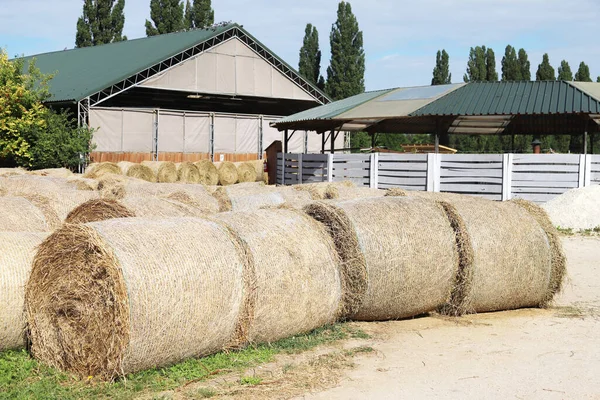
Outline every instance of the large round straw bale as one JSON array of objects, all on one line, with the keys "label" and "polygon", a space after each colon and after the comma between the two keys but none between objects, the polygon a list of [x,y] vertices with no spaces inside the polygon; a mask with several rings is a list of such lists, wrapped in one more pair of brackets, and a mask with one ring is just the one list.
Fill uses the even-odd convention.
[{"label": "large round straw bale", "polygon": [[513,202],[497,202],[471,196],[443,193],[414,192],[410,190],[408,196],[441,201],[450,204],[463,222],[472,247],[472,261],[464,274],[464,282],[457,282],[455,290],[462,293],[453,293],[453,298],[461,301],[450,303],[446,309],[447,313],[457,315],[476,312],[485,312],[530,307],[544,306],[552,295],[551,283],[552,253],[549,238],[536,219],[519,205]]},{"label": "large round straw bale", "polygon": [[109,162],[104,162],[97,164],[92,164],[87,168],[85,173],[82,177],[87,178],[97,179],[107,174],[111,174],[120,175],[122,174],[121,168],[115,163]]},{"label": "large round straw bale", "polygon": [[74,224],[94,222],[117,218],[131,218],[136,216],[134,212],[115,200],[98,199],[94,199],[81,204],[70,212],[64,222]]},{"label": "large round straw bale", "polygon": [[127,180],[123,177],[118,175],[111,174],[101,177],[98,181],[98,189],[100,197],[104,199],[116,200],[120,200],[124,198],[127,193]]},{"label": "large round straw bale", "polygon": [[219,178],[218,170],[214,164],[209,160],[202,160],[195,163],[199,171],[200,175],[200,183],[204,185],[209,185],[213,186],[218,184]]},{"label": "large round straw bale", "polygon": [[26,310],[31,333],[32,353],[39,360],[51,366],[74,373],[81,377],[91,376],[109,379],[119,375],[155,367],[166,366],[189,358],[202,356],[222,350],[234,339],[243,296],[243,268],[247,261],[227,230],[215,223],[199,219],[148,220],[132,218],[64,226],[42,243],[33,262],[31,277],[26,288]]},{"label": "large round straw bale", "polygon": [[81,178],[73,178],[68,180],[68,182],[74,186],[76,190],[89,191],[94,191],[98,190],[98,181],[94,180],[95,179]]},{"label": "large round straw bale", "polygon": [[235,164],[237,169],[238,175],[238,180],[240,183],[249,182],[257,182],[257,176],[256,171],[254,167],[251,163],[247,162],[240,162]]},{"label": "large round straw bale", "polygon": [[526,210],[534,217],[545,232],[548,238],[550,244],[552,261],[549,289],[542,305],[547,305],[551,303],[555,295],[561,292],[566,274],[566,258],[558,232],[547,213],[543,208],[536,204],[522,199],[515,199],[514,202]]},{"label": "large round straw bale", "polygon": [[200,183],[201,178],[200,173],[197,166],[190,162],[183,162],[177,165],[178,179],[179,182],[196,184]]},{"label": "large round straw bale", "polygon": [[2,186],[9,194],[22,193],[47,196],[48,197],[56,197],[60,196],[61,192],[75,189],[64,179],[58,179],[46,177],[27,175],[17,175],[1,179]]},{"label": "large round straw bale", "polygon": [[137,217],[152,218],[183,217],[197,217],[204,216],[206,213],[197,208],[173,199],[164,198],[149,196],[127,196],[120,201],[125,207],[134,213]]},{"label": "large round straw bale", "polygon": [[435,310],[446,302],[450,295],[458,264],[454,232],[443,209],[437,203],[421,200],[396,197],[381,198],[366,198],[332,204],[316,203],[306,206],[305,211],[325,225],[333,235],[338,251],[343,262],[342,274],[345,282],[345,308],[351,318],[368,321],[406,318]]},{"label": "large round straw bale", "polygon": [[143,180],[149,182],[156,182],[157,178],[153,170],[149,167],[145,165],[123,161],[118,163],[123,175],[134,178]]},{"label": "large round straw bale", "polygon": [[267,183],[265,179],[264,180],[265,176],[269,177],[267,176],[269,175],[264,173],[264,165],[266,161],[264,160],[254,160],[256,161],[251,161],[248,163],[252,164],[256,172],[256,181],[259,182],[263,182]]},{"label": "large round straw bale", "polygon": [[[341,294],[341,286],[337,264],[337,255],[332,240],[323,227],[300,212],[280,209],[265,209],[252,212],[216,214],[213,218],[228,227],[246,244],[251,256],[253,272],[249,278],[256,293],[250,293],[252,305],[247,332],[247,341],[251,343],[264,342],[272,342],[285,337],[302,333],[335,321],[338,316]],[[264,225],[266,220],[269,224],[267,229]]]},{"label": "large round straw bale", "polygon": [[219,212],[219,204],[203,185],[199,184],[166,183],[162,184],[134,184],[132,183],[128,185],[128,189],[134,196],[153,196],[175,200],[193,207],[197,208],[205,214],[210,214]]},{"label": "large round straw bale", "polygon": [[219,176],[219,184],[223,186],[232,185],[238,182],[238,173],[237,169],[233,163],[229,162],[222,162],[218,168]]},{"label": "large round straw bale", "polygon": [[285,206],[290,208],[301,209],[305,206],[313,202],[312,197],[309,192],[305,191],[300,191],[296,190],[291,187],[287,186],[280,186],[276,188],[276,192],[280,194],[284,200]]},{"label": "large round straw bale", "polygon": [[404,190],[399,188],[391,188],[386,190],[385,196],[400,197],[407,196],[407,191]]},{"label": "large round straw bale", "polygon": [[387,191],[378,189],[373,189],[366,187],[349,187],[337,185],[329,185],[325,190],[325,199],[348,200],[360,198],[365,198],[384,197]]},{"label": "large round straw bale", "polygon": [[145,161],[141,165],[147,166],[152,169],[156,177],[156,181],[160,183],[172,183],[177,182],[178,178],[177,167],[175,163],[171,162]]},{"label": "large round straw bale", "polygon": [[20,168],[0,168],[0,177],[7,177],[20,175],[24,175],[28,172],[24,169],[19,167]]},{"label": "large round straw bale", "polygon": [[[48,228],[44,231],[51,231],[59,227],[62,223],[64,216],[60,215],[56,206],[61,202],[59,201],[53,201],[53,199],[39,195],[26,193],[18,194],[36,207],[43,215]],[[24,225],[18,230],[23,231],[29,231],[28,226]],[[70,201],[65,198],[65,202]]]},{"label": "large round straw bale", "polygon": [[[50,231],[53,227],[51,225],[52,221],[48,222],[43,212],[31,201],[22,197],[14,197],[6,196],[0,198],[0,232],[16,232],[20,231],[39,232],[45,232]],[[0,269],[2,268],[0,263]]]},{"label": "large round straw bale", "polygon": [[293,187],[295,190],[306,191],[310,193],[313,200],[319,200],[328,199],[326,194],[328,190],[331,191],[333,186],[334,188],[341,187],[356,187],[354,183],[350,181],[344,181],[340,182],[324,182],[295,185]]},{"label": "large round straw bale", "polygon": [[256,210],[267,207],[276,207],[285,204],[285,200],[280,192],[263,192],[265,193],[249,194],[251,195],[234,196],[230,198],[232,211],[249,211]]},{"label": "large round straw bale", "polygon": [[25,285],[29,276],[36,248],[47,235],[43,233],[25,232],[0,232],[0,319],[0,351],[24,347],[26,342],[25,335],[26,322],[24,312],[24,297]]},{"label": "large round straw bale", "polygon": [[27,172],[32,175],[42,176],[46,176],[58,178],[69,178],[74,176],[74,173],[70,170],[66,168],[53,168],[49,169],[43,169]]},{"label": "large round straw bale", "polygon": [[[263,182],[246,182],[223,187],[217,187],[211,195],[218,201],[220,213],[221,212],[236,210],[233,206],[233,199],[248,198],[245,200],[241,200],[242,203],[247,203],[248,207],[257,202],[265,201],[269,202],[269,200],[264,196],[274,191],[276,189],[265,186]],[[243,209],[247,211],[250,209]],[[263,195],[261,200],[261,195]]]}]

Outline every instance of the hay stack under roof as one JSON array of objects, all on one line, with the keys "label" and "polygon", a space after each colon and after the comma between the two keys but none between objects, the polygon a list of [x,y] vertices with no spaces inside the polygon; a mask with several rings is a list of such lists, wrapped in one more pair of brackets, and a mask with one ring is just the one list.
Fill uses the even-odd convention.
[{"label": "hay stack under roof", "polygon": [[221,163],[218,167],[219,179],[219,184],[223,186],[233,185],[238,182],[238,172],[236,167],[233,163],[225,161]]},{"label": "hay stack under roof", "polygon": [[36,248],[48,234],[43,233],[27,232],[0,232],[0,347],[0,351],[11,349],[16,349],[24,347],[26,342],[25,335],[26,322],[24,312],[24,297],[25,285],[29,276]]},{"label": "hay stack under roof", "polygon": [[200,173],[197,166],[190,162],[182,162],[177,165],[178,182],[196,184],[200,183],[201,179]]},{"label": "hay stack under roof", "polygon": [[344,297],[346,316],[359,320],[372,321],[405,318],[436,310],[449,299],[458,266],[454,232],[443,209],[435,202],[413,199],[388,197],[375,199],[367,198],[335,203],[314,203],[305,207],[305,211],[327,227],[335,241],[341,259],[345,290]]},{"label": "hay stack under roof", "polygon": [[237,162],[239,163],[234,163],[236,166],[238,174],[238,182],[242,183],[251,182],[257,182],[257,177],[256,170],[253,164],[248,162]]},{"label": "hay stack under roof", "polygon": [[549,238],[540,224],[531,214],[515,202],[496,202],[476,197],[445,193],[412,192],[407,192],[408,196],[446,202],[453,207],[457,216],[462,220],[472,247],[472,261],[464,274],[464,281],[456,283],[456,289],[453,298],[460,300],[451,302],[443,311],[452,315],[460,315],[465,313],[484,312],[530,307],[544,306],[552,295],[552,281],[556,279],[552,275],[552,251]]},{"label": "hay stack under roof", "polygon": [[0,198],[0,232],[18,232],[22,231],[37,232],[47,232],[53,230],[52,221],[49,223],[43,212],[31,201],[22,197],[14,197],[6,196]]},{"label": "hay stack under roof", "polygon": [[80,205],[71,211],[65,220],[65,223],[75,224],[102,221],[117,218],[131,218],[136,216],[134,212],[115,200],[95,199],[86,202]]},{"label": "hay stack under roof", "polygon": [[31,276],[26,289],[26,309],[31,333],[32,353],[40,361],[84,378],[90,376],[108,379],[124,374],[151,368],[170,365],[191,358],[211,354],[228,346],[235,337],[243,295],[243,271],[246,260],[226,229],[213,222],[197,219],[148,220],[133,218],[112,220],[81,225],[66,225],[44,241],[34,259]]},{"label": "hay stack under roof", "polygon": [[148,161],[143,161],[141,165],[147,166],[152,169],[156,177],[156,181],[160,183],[172,183],[177,182],[178,178],[177,168],[174,162],[170,162]]},{"label": "hay stack under roof", "polygon": [[[298,211],[277,209],[264,209],[250,212],[217,214],[213,217],[215,221],[224,224],[241,239],[250,253],[253,267],[247,280],[254,289],[254,293],[250,293],[248,325],[242,332],[248,331],[246,341],[251,343],[272,342],[289,336],[307,332],[323,325],[335,322],[338,316],[341,294],[341,286],[337,263],[337,255],[331,238],[320,224]],[[269,222],[269,229],[264,229],[265,220]]]},{"label": "hay stack under roof", "polygon": [[217,185],[219,180],[219,176],[218,171],[215,165],[209,160],[202,160],[195,163],[200,173],[200,183],[204,185],[211,186]]}]

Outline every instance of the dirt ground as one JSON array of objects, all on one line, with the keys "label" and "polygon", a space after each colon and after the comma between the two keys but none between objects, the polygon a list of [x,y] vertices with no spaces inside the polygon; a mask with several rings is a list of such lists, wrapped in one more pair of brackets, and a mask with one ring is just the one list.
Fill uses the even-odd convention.
[{"label": "dirt ground", "polygon": [[188,388],[175,398],[205,397],[203,390],[211,389],[218,398],[269,399],[497,399],[600,399],[600,238],[569,237],[562,239],[568,256],[569,281],[562,295],[557,298],[555,307],[548,310],[531,309],[475,315],[461,318],[427,317],[410,320],[375,323],[357,323],[351,324],[371,335],[370,339],[350,340],[295,356],[281,356],[274,362],[246,372],[242,375],[260,378],[260,384],[252,386],[240,384],[241,376],[226,376]]}]

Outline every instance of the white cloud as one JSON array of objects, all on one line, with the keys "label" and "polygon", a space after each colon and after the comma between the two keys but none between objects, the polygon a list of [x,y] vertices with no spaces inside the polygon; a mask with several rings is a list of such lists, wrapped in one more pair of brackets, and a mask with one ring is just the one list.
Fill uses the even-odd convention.
[{"label": "white cloud", "polygon": [[[500,74],[500,63],[506,44],[524,48],[528,51],[534,74],[543,53],[548,51],[555,69],[563,58],[569,61],[574,71],[582,59],[589,64],[594,76],[600,74],[600,46],[595,39],[597,35],[596,22],[600,16],[600,4],[594,0],[454,0],[350,0],[364,35],[367,60],[366,82],[368,90],[386,87],[429,84],[437,50],[444,48],[450,53],[453,81],[461,81],[465,68],[469,47],[484,44],[495,49],[497,57],[497,69]],[[329,56],[329,33],[336,18],[338,0],[214,0],[216,20],[230,20],[240,23],[251,33],[293,66],[297,65],[298,55],[306,23],[310,22],[318,28],[324,55],[323,70],[325,75]],[[0,46],[9,45],[9,54],[57,50],[74,45],[75,25],[81,10],[82,0],[0,0]],[[126,0],[126,20],[125,33],[131,38],[145,36],[144,22],[149,16],[149,0]],[[41,43],[33,47],[31,41],[38,37]],[[41,44],[47,47],[39,51]]]}]

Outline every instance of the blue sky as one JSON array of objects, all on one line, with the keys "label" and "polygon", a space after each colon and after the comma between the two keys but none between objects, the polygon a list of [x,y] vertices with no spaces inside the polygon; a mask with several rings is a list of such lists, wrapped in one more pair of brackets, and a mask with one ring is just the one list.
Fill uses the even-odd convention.
[{"label": "blue sky", "polygon": [[[557,68],[562,59],[567,59],[574,73],[582,60],[590,66],[593,78],[600,74],[600,44],[598,40],[597,22],[600,15],[600,0],[589,0],[351,0],[351,4],[364,34],[367,60],[365,77],[367,90],[404,86],[430,85],[436,50],[445,48],[450,55],[453,82],[462,82],[470,46],[483,45],[494,48],[497,58],[497,68],[500,75],[500,61],[507,44],[527,49],[534,75],[543,53],[549,53],[552,65]],[[329,55],[329,33],[336,18],[338,0],[213,0],[216,21],[236,21],[291,65],[296,66],[306,23],[310,22],[318,28],[324,57],[321,71],[325,76]],[[74,47],[75,27],[82,8],[82,0],[0,0],[0,47],[5,48],[10,56],[21,54],[28,55]],[[149,17],[149,0],[126,0],[126,21],[124,33],[130,38],[145,37],[144,20]]]}]

